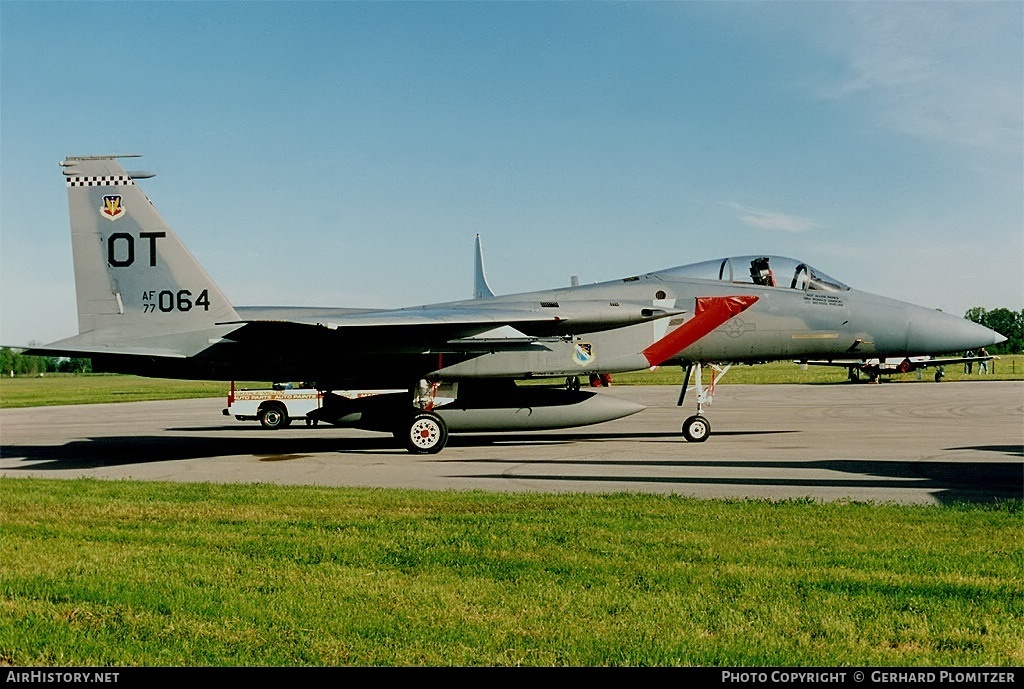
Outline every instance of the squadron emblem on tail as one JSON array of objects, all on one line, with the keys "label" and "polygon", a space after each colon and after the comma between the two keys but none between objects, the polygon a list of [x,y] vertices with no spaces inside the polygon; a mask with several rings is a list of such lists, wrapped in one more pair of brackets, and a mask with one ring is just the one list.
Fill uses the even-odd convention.
[{"label": "squadron emblem on tail", "polygon": [[100,209],[101,215],[109,220],[113,221],[122,217],[125,213],[122,197],[121,195],[103,195],[103,205]]}]

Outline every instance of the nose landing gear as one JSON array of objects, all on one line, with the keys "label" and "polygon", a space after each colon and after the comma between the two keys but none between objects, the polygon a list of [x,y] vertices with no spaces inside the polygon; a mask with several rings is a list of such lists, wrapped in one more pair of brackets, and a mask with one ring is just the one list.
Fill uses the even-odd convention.
[{"label": "nose landing gear", "polygon": [[[689,362],[686,367],[684,379],[677,405],[682,407],[691,375],[695,368],[696,375],[694,388],[697,395],[697,414],[687,418],[682,425],[682,434],[689,442],[705,442],[711,433],[711,424],[703,415],[703,405],[711,405],[716,385],[729,369],[731,365],[720,366],[716,364],[703,364],[699,362]],[[702,384],[702,369],[704,365],[709,366],[713,371],[710,384],[705,388]]]}]

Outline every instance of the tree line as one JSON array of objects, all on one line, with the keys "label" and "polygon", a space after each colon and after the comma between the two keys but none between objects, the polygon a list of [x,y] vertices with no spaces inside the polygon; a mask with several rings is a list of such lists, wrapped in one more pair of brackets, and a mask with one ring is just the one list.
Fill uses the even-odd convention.
[{"label": "tree line", "polygon": [[965,318],[995,331],[1006,337],[1007,341],[989,348],[990,353],[997,354],[1021,353],[1024,349],[1024,310],[1016,312],[1006,308],[1000,308],[989,310],[982,307],[971,307],[965,314]]},{"label": "tree line", "polygon": [[[89,373],[92,369],[90,358],[79,358],[28,356],[8,347],[0,348],[0,373],[6,376],[15,375],[37,375],[45,373]],[[989,328],[1007,337],[1007,341],[989,348],[992,354],[1024,353],[1024,310],[1018,312],[1005,308],[987,309],[983,307],[971,307],[965,314],[965,318]]]},{"label": "tree line", "polygon": [[0,371],[4,376],[17,375],[30,375],[35,376],[45,373],[88,373],[92,371],[91,359],[42,356],[29,356],[8,347],[0,348]]}]

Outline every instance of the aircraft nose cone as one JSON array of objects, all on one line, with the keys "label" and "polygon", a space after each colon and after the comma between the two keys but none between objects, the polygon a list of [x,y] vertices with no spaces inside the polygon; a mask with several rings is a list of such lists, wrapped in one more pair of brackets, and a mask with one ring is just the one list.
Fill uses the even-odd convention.
[{"label": "aircraft nose cone", "polygon": [[938,311],[916,307],[909,310],[909,322],[907,348],[911,353],[936,354],[962,352],[1001,343],[1007,338],[992,330],[969,320]]}]

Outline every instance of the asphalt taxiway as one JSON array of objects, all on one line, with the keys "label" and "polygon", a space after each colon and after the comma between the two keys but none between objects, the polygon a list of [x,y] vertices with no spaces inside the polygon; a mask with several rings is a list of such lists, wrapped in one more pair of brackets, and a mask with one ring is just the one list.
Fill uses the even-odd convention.
[{"label": "asphalt taxiway", "polygon": [[648,408],[636,415],[593,426],[555,431],[454,435],[440,455],[409,455],[388,435],[324,426],[295,425],[275,432],[221,415],[224,398],[0,410],[0,476],[117,479],[498,491],[671,493],[704,498],[816,499],[908,503],[984,502],[1024,496],[1024,382],[972,381],[817,385],[722,385],[705,413],[712,425],[712,436],[704,443],[687,443],[679,433],[683,419],[693,413],[692,390],[683,408],[676,406],[678,388],[662,386],[611,387],[600,392],[639,401]]}]

